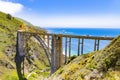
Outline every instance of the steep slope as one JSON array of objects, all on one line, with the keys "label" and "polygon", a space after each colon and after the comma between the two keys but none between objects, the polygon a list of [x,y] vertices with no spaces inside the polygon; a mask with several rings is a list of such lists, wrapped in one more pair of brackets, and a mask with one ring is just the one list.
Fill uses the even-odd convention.
[{"label": "steep slope", "polygon": [[22,18],[15,17],[15,18],[24,23],[28,26],[35,26],[25,20],[21,19]]},{"label": "steep slope", "polygon": [[[2,12],[0,12],[0,80],[18,80],[14,59],[16,52],[16,38],[17,30],[21,29],[20,28],[20,25],[24,24],[23,23],[27,25],[28,24],[23,22],[25,21],[21,21],[17,19],[16,18],[11,16],[10,14],[6,14]],[[30,40],[28,40],[29,51],[27,55],[26,54],[25,63],[25,76],[30,80],[34,79],[32,78],[37,78],[39,76],[39,73],[41,73],[40,75],[47,76],[46,75],[50,73],[48,72],[43,72],[47,69],[48,70],[49,65],[47,59],[47,58],[43,50],[36,41],[35,38],[31,37]],[[33,29],[31,30],[34,31],[46,32],[46,31],[35,27],[27,26]],[[34,47],[33,45],[34,43]]]},{"label": "steep slope", "polygon": [[116,38],[109,44],[109,45],[102,50],[87,54],[83,55],[80,56],[75,59],[68,64],[61,68],[48,79],[51,80],[120,80],[120,36]]}]

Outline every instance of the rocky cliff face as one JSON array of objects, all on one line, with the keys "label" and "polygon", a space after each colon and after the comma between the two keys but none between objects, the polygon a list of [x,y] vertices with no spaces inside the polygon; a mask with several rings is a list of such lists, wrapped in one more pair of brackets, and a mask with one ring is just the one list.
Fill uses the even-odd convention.
[{"label": "rocky cliff face", "polygon": [[118,37],[114,39],[111,43],[102,50],[93,52],[91,53],[82,55],[78,57],[72,61],[68,64],[62,67],[49,78],[49,80],[120,80],[120,36],[118,36]]}]

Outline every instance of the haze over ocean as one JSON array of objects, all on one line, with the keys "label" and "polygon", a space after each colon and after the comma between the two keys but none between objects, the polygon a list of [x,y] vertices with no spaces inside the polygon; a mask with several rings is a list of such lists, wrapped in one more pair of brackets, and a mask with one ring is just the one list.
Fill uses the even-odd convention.
[{"label": "haze over ocean", "polygon": [[[45,29],[49,32],[47,33],[63,34],[79,35],[83,35],[96,36],[102,36],[117,37],[119,34],[120,36],[120,28],[115,29],[117,28],[47,28]],[[94,49],[93,50],[94,46],[94,40],[85,40],[84,45],[84,54],[89,53],[87,52],[92,52]],[[78,40],[76,39],[72,39],[72,44],[71,42],[72,45],[71,47],[72,51],[71,49],[71,55],[77,55],[78,47],[77,49],[77,45],[78,41],[77,43]],[[110,41],[100,41],[100,49],[101,49],[108,45]],[[64,49],[65,43],[64,45],[65,41],[63,39],[63,53],[65,51]]]}]

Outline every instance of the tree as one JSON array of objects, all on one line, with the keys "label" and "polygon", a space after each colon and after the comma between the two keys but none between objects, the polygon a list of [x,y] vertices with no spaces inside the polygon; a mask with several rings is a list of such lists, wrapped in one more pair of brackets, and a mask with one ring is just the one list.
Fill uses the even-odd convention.
[{"label": "tree", "polygon": [[10,21],[12,18],[13,17],[9,14],[7,14],[7,17]]}]

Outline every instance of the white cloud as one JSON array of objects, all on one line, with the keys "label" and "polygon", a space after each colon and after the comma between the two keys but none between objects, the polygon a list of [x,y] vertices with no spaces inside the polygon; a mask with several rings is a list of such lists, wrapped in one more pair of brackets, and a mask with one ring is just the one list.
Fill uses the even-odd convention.
[{"label": "white cloud", "polygon": [[19,12],[22,11],[22,10],[24,6],[23,5],[19,3],[15,3],[4,0],[0,0],[0,11],[7,13],[14,14]]},{"label": "white cloud", "polygon": [[48,17],[44,16],[40,16],[40,15],[36,17],[34,16],[27,17],[26,15],[26,20],[28,20],[33,23],[33,24],[38,25],[42,27],[66,27],[81,28],[86,28],[84,27],[89,28],[120,28],[120,16],[118,15],[119,16],[115,15],[117,16],[111,15],[109,15],[105,16],[107,15],[103,15],[99,16],[101,15],[95,16],[46,16]]}]

